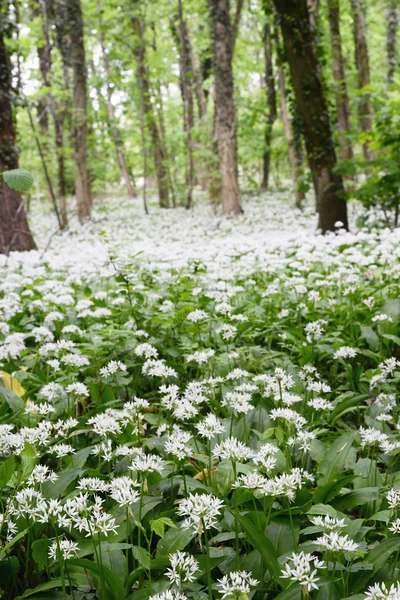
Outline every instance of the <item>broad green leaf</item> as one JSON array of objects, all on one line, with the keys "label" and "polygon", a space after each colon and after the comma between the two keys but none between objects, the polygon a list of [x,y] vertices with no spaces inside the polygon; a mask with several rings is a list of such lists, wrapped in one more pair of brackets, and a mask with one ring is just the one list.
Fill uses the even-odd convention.
[{"label": "broad green leaf", "polygon": [[48,556],[49,549],[52,544],[52,541],[46,538],[41,538],[43,539],[35,540],[32,544],[32,554],[33,558],[38,565],[43,567],[47,567],[49,563],[49,554]]},{"label": "broad green leaf", "polygon": [[238,521],[246,532],[248,539],[251,544],[261,555],[265,565],[268,569],[273,577],[278,581],[280,581],[281,573],[281,567],[277,559],[276,550],[271,542],[253,523],[247,516],[238,515]]},{"label": "broad green leaf", "polygon": [[350,510],[355,507],[363,505],[369,502],[374,501],[379,499],[379,487],[367,487],[355,490],[354,490],[344,495],[338,497],[332,500],[332,506],[338,510],[342,512],[346,510]]},{"label": "broad green leaf", "polygon": [[99,579],[104,577],[105,581],[109,587],[109,594],[108,598],[116,600],[121,600],[124,596],[124,592],[123,583],[117,575],[110,569],[104,565],[100,565],[88,559],[75,558],[67,560],[66,564],[77,567],[81,567],[95,574]]},{"label": "broad green leaf", "polygon": [[132,549],[133,555],[138,562],[140,566],[147,570],[150,568],[150,556],[148,552],[148,551],[143,548],[134,545]]},{"label": "broad green leaf", "polygon": [[25,169],[21,168],[15,169],[3,172],[3,178],[10,188],[18,192],[27,192],[32,186],[34,182],[34,177],[30,172]]},{"label": "broad green leaf", "polygon": [[176,528],[175,524],[170,518],[166,517],[161,517],[158,519],[150,521],[150,525],[151,531],[152,531],[158,535],[159,537],[163,538],[165,534],[165,528],[166,526]]},{"label": "broad green leaf", "polygon": [[168,530],[163,539],[160,540],[157,546],[157,550],[156,555],[158,557],[163,555],[167,555],[175,552],[179,550],[183,550],[196,535],[189,529],[177,528],[172,528]]},{"label": "broad green leaf", "polygon": [[318,482],[319,485],[323,485],[335,480],[350,458],[351,454],[355,452],[352,446],[356,436],[356,432],[350,432],[342,435],[338,438],[328,447],[325,455],[319,467],[319,470],[323,476]]},{"label": "broad green leaf", "polygon": [[0,465],[0,489],[2,489],[7,485],[16,469],[16,463],[15,456],[11,455],[5,462]]}]

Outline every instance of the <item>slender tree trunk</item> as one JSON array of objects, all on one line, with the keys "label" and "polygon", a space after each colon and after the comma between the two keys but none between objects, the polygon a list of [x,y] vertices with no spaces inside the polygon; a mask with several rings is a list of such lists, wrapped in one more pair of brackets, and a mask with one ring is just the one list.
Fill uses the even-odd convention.
[{"label": "slender tree trunk", "polygon": [[222,211],[225,215],[235,216],[243,212],[240,202],[240,192],[238,183],[236,113],[234,97],[234,86],[232,66],[234,39],[232,35],[230,15],[230,0],[209,0],[209,5],[214,47],[215,99],[215,132],[218,143],[221,183]]},{"label": "slender tree trunk", "polygon": [[313,177],[319,221],[319,228],[324,232],[335,229],[335,223],[340,221],[347,227],[347,211],[342,178],[334,172],[336,157],[329,117],[328,108],[320,76],[319,62],[316,55],[308,8],[306,0],[274,0],[274,4],[278,14],[282,31],[286,54],[290,69],[298,110],[304,124],[304,132],[306,148],[311,171]]},{"label": "slender tree trunk", "polygon": [[178,30],[179,34],[180,64],[181,84],[184,109],[184,121],[187,140],[187,158],[188,162],[187,169],[188,194],[186,207],[191,208],[193,204],[194,170],[193,145],[192,129],[194,122],[193,105],[192,88],[192,84],[193,75],[191,71],[190,52],[186,24],[183,16],[182,1],[178,0],[178,13],[179,25]]},{"label": "slender tree trunk", "polygon": [[399,21],[399,7],[398,0],[389,0],[389,5],[387,13],[387,40],[386,44],[388,68],[387,73],[387,81],[389,85],[394,83],[394,78],[397,66],[397,36]]},{"label": "slender tree trunk", "polygon": [[350,130],[350,114],[349,101],[347,89],[340,30],[340,0],[328,0],[328,14],[331,40],[333,71],[333,76],[335,84],[335,91],[336,107],[339,135],[340,156],[344,160],[353,158],[353,149],[349,138]]},{"label": "slender tree trunk", "polygon": [[[370,69],[365,17],[365,12],[363,4],[363,0],[351,0],[354,28],[355,50],[355,59],[358,76],[358,87],[361,90],[370,84]],[[372,129],[372,111],[370,99],[370,94],[364,91],[359,103],[359,118],[361,131],[367,135]],[[365,160],[374,160],[376,155],[374,151],[370,150],[367,140],[363,145],[363,152]]]},{"label": "slender tree trunk", "polygon": [[295,201],[296,207],[301,209],[305,196],[304,192],[301,188],[299,179],[303,174],[303,162],[301,152],[299,151],[298,144],[295,143],[287,105],[286,94],[286,86],[282,67],[279,67],[278,72],[278,76],[280,92],[280,104],[282,121],[284,126],[285,136],[287,141],[290,166],[295,193]]},{"label": "slender tree trunk", "polygon": [[102,15],[102,8],[101,1],[97,0],[97,8],[99,23],[99,39],[106,85],[107,89],[107,97],[106,97],[108,117],[113,141],[115,146],[116,154],[121,176],[124,182],[128,194],[131,198],[135,198],[136,194],[133,186],[125,158],[124,145],[120,131],[118,127],[115,115],[114,106],[112,100],[112,90],[110,86],[110,67],[108,54],[106,48],[103,22]]},{"label": "slender tree trunk", "polygon": [[92,201],[91,192],[91,185],[88,167],[87,89],[87,74],[84,41],[84,34],[83,19],[80,0],[62,0],[65,4],[68,21],[67,25],[70,41],[70,60],[73,71],[73,148],[75,191],[77,201],[78,217],[81,223],[90,218]]},{"label": "slender tree trunk", "polygon": [[264,134],[265,146],[263,161],[263,175],[261,187],[264,190],[268,190],[269,182],[271,155],[271,146],[273,125],[277,117],[277,109],[275,83],[272,52],[271,28],[268,22],[264,25],[263,40],[265,63],[265,80],[267,95],[268,116]]},{"label": "slender tree trunk", "polygon": [[[161,136],[151,101],[151,97],[149,79],[147,70],[145,44],[144,39],[144,24],[142,19],[138,15],[134,15],[131,20],[134,33],[137,41],[135,45],[135,56],[137,63],[137,69],[139,86],[141,91],[141,99],[146,124],[151,136],[153,155],[159,195],[159,203],[161,208],[169,208],[169,177],[166,153],[162,141]],[[136,9],[138,6],[137,1],[134,0],[133,5]]]},{"label": "slender tree trunk", "polygon": [[[7,4],[6,0],[0,0],[0,173],[7,170],[18,168],[18,157],[16,149],[16,135],[12,111],[13,99],[11,67],[5,43],[5,37],[7,29]],[[28,223],[21,195],[10,188],[4,181],[0,180],[0,253],[7,254],[11,251],[25,251],[35,249],[35,244]]]}]

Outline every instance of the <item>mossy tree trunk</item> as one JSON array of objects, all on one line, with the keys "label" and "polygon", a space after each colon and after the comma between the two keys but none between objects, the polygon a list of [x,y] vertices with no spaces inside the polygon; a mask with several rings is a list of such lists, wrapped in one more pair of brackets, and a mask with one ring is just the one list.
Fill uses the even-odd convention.
[{"label": "mossy tree trunk", "polygon": [[321,69],[315,50],[314,38],[308,9],[307,0],[273,0],[278,14],[283,37],[286,55],[289,64],[298,111],[303,121],[305,143],[309,165],[312,173],[316,199],[316,205],[319,218],[318,225],[323,232],[335,230],[335,223],[339,221],[348,226],[346,205],[342,178],[335,173],[336,157],[327,104],[320,75]]}]

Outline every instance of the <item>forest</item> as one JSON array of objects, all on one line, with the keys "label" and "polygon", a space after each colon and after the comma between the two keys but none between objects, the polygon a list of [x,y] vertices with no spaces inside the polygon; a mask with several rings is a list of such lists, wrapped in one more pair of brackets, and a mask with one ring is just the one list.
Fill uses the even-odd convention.
[{"label": "forest", "polygon": [[400,123],[399,0],[0,0],[0,600],[400,600]]}]

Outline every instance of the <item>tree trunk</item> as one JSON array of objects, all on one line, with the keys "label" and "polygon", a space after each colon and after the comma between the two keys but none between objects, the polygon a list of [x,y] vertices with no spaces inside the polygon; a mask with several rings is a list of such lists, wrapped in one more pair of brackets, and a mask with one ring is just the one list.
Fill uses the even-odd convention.
[{"label": "tree trunk", "polygon": [[[365,12],[362,0],[351,0],[354,30],[355,48],[355,59],[358,76],[358,87],[361,90],[370,84],[370,70],[365,18]],[[367,135],[372,129],[372,111],[370,99],[370,93],[364,92],[360,98],[359,107],[359,118],[361,131]],[[375,152],[370,150],[368,142],[366,140],[363,144],[363,152],[365,160],[374,160],[376,155]]]},{"label": "tree trunk", "polygon": [[292,177],[295,193],[295,201],[296,207],[301,209],[305,196],[304,192],[301,188],[299,180],[299,177],[303,175],[303,163],[302,156],[299,150],[298,146],[295,142],[292,130],[286,98],[286,86],[282,67],[279,67],[278,74],[280,93],[280,101],[281,115],[284,127],[285,135],[288,146],[289,159]]},{"label": "tree trunk", "polygon": [[269,23],[266,23],[264,27],[263,37],[263,41],[265,61],[265,80],[267,95],[268,116],[264,135],[265,143],[265,147],[263,159],[263,175],[261,189],[267,191],[269,186],[270,165],[271,153],[271,145],[273,125],[277,117],[277,109],[275,84],[272,55],[271,29]]},{"label": "tree trunk", "polygon": [[[156,118],[151,101],[151,97],[149,79],[147,70],[146,55],[144,40],[143,22],[140,16],[134,15],[131,20],[133,29],[137,40],[135,46],[135,56],[137,63],[138,80],[141,93],[141,99],[146,125],[150,132],[159,196],[159,203],[161,208],[169,208],[169,178],[166,152],[161,137]],[[136,9],[138,5],[136,0],[132,3]]]},{"label": "tree trunk", "polygon": [[70,60],[73,71],[73,148],[75,189],[79,221],[83,222],[90,218],[92,201],[91,194],[91,186],[88,168],[87,97],[87,76],[85,52],[83,19],[80,0],[62,0],[65,4],[68,21],[66,25],[69,34],[70,44]]},{"label": "tree trunk", "polygon": [[341,221],[347,229],[347,210],[344,193],[342,178],[334,172],[336,159],[327,104],[320,76],[319,62],[315,52],[313,37],[308,8],[306,0],[274,0],[274,4],[278,14],[282,31],[286,54],[290,69],[298,110],[303,122],[305,141],[308,159],[313,178],[319,222],[318,227],[324,232],[335,229],[335,223]]},{"label": "tree trunk", "polygon": [[398,20],[399,17],[398,12],[398,0],[390,0],[387,15],[387,44],[386,42],[388,68],[387,73],[387,81],[389,85],[394,83],[394,78],[397,65],[397,42]]},{"label": "tree trunk", "polygon": [[[7,170],[18,168],[18,155],[16,149],[16,135],[12,111],[13,99],[11,67],[5,43],[5,37],[7,18],[6,10],[8,5],[4,0],[0,0],[0,173]],[[11,251],[28,251],[36,248],[28,223],[21,195],[10,188],[5,182],[1,180],[0,187],[0,253],[7,254]]]},{"label": "tree trunk", "polygon": [[[178,25],[177,38],[180,55],[180,81],[184,110],[184,128],[186,133],[187,147],[187,177],[188,191],[186,208],[191,208],[193,204],[194,170],[193,145],[192,129],[194,124],[194,118],[192,88],[193,76],[191,64],[190,49],[186,23],[183,16],[182,1],[178,0]],[[176,26],[172,23],[173,30]]]},{"label": "tree trunk", "polygon": [[234,216],[243,212],[240,202],[240,193],[238,181],[236,115],[234,96],[234,86],[232,66],[234,39],[232,35],[230,16],[230,0],[209,0],[209,5],[214,47],[215,99],[215,131],[218,144],[221,184],[222,211],[224,215]]},{"label": "tree trunk", "polygon": [[101,1],[97,0],[97,9],[99,21],[99,40],[101,52],[107,92],[107,98],[106,98],[109,123],[114,144],[121,176],[125,184],[128,194],[131,198],[135,198],[136,194],[133,186],[125,158],[124,145],[120,131],[117,125],[114,108],[112,100],[112,90],[110,86],[110,67],[108,54],[106,50]]},{"label": "tree trunk", "polygon": [[333,71],[333,76],[335,84],[335,94],[337,118],[338,123],[340,152],[342,160],[353,159],[353,149],[349,138],[350,128],[350,114],[349,101],[347,89],[343,55],[340,30],[340,0],[328,0],[328,14],[331,40]]}]

